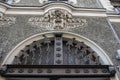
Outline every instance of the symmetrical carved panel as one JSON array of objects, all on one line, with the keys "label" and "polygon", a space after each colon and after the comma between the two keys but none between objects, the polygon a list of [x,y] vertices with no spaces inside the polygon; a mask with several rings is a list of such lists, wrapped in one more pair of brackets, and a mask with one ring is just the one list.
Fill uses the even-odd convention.
[{"label": "symmetrical carved panel", "polygon": [[81,19],[78,17],[73,17],[72,14],[71,14],[68,12],[64,10],[56,9],[55,10],[51,10],[46,13],[45,13],[43,17],[33,17],[29,18],[28,23],[34,26],[42,27],[47,29],[50,30],[66,30],[72,28],[80,27],[84,27],[88,24],[87,23],[86,19]]},{"label": "symmetrical carved panel", "polygon": [[43,35],[44,39],[36,41],[35,41],[29,45],[27,45],[24,49],[19,52],[19,55],[16,55],[14,60],[13,63],[14,64],[21,65],[19,64],[24,65],[97,65],[101,64],[99,60],[99,56],[96,55],[96,51],[95,53],[90,47],[86,45],[82,42],[79,42],[74,39],[76,38],[70,39],[62,37],[62,35],[58,34],[60,35],[55,35],[55,37],[51,38],[49,38],[45,35]]}]

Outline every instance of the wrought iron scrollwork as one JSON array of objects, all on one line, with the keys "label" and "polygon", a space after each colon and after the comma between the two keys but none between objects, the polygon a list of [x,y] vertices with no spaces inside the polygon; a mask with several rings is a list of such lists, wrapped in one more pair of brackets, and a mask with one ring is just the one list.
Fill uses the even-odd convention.
[{"label": "wrought iron scrollwork", "polygon": [[83,42],[80,42],[75,45],[76,49],[75,50],[75,54],[77,54],[79,49],[80,51],[84,44]]},{"label": "wrought iron scrollwork", "polygon": [[48,64],[50,60],[50,46],[51,42],[49,38],[48,39],[46,35],[43,35],[44,39],[44,44],[47,46],[46,51],[46,64]]},{"label": "wrought iron scrollwork", "polygon": [[15,56],[13,64],[17,65],[21,64],[20,58],[17,56]]},{"label": "wrought iron scrollwork", "polygon": [[24,49],[20,51],[19,56],[15,56],[15,58],[13,62],[13,64],[17,64],[18,65],[22,64],[27,65],[27,64],[32,65],[58,65],[56,64],[63,65],[99,65],[101,64],[100,59],[100,57],[96,55],[95,56],[96,52],[94,51],[88,46],[83,42],[76,41],[76,39],[75,38],[69,39],[70,38],[65,38],[59,35],[55,35],[54,37],[50,38],[45,35],[42,36],[45,37],[41,40],[35,41],[29,45],[27,45]]},{"label": "wrought iron scrollwork", "polygon": [[66,45],[68,46],[68,51],[70,51],[72,46],[73,46],[73,41],[74,43],[75,38],[72,39],[67,41]]},{"label": "wrought iron scrollwork", "polygon": [[47,51],[48,53],[49,49],[49,47],[51,46],[49,46],[51,42],[49,39],[50,38],[48,38],[44,35],[43,34],[44,38],[44,44],[48,45],[47,46],[46,52]]}]

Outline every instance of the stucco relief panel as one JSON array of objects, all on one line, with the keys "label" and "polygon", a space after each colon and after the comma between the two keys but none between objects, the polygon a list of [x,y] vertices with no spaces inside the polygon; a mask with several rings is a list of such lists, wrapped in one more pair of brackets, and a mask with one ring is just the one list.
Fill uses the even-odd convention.
[{"label": "stucco relief panel", "polygon": [[87,20],[83,18],[81,19],[82,18],[72,16],[72,14],[70,14],[70,13],[66,11],[61,9],[62,10],[58,9],[54,9],[56,10],[51,10],[44,14],[43,17],[30,17],[28,20],[28,24],[33,26],[34,27],[38,27],[45,28],[47,30],[68,30],[72,28],[79,28],[77,27],[82,28],[87,26]]}]

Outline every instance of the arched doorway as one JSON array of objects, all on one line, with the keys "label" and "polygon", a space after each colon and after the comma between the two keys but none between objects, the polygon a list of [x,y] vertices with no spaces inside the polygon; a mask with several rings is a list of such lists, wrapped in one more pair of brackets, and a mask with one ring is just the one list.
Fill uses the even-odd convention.
[{"label": "arched doorway", "polygon": [[[13,78],[18,77],[23,77],[25,80],[25,77],[46,77],[54,80],[67,78],[69,80],[70,78],[71,77],[76,79],[78,78],[80,79],[91,80],[88,78],[86,79],[86,77],[92,77],[91,79],[98,79],[102,80],[109,79],[110,76],[114,76],[115,73],[113,67],[111,67],[112,63],[108,57],[103,50],[99,47],[93,42],[88,39],[78,35],[72,33],[60,32],[47,32],[49,33],[38,34],[27,39],[22,42],[12,50],[3,63],[4,66],[2,71],[3,71],[3,76],[7,77],[11,77]],[[7,67],[7,70],[5,70],[4,71],[5,67]],[[104,78],[98,78],[100,77],[106,77]],[[6,63],[7,65],[7,66],[5,65]],[[19,78],[17,79],[20,80]]]}]

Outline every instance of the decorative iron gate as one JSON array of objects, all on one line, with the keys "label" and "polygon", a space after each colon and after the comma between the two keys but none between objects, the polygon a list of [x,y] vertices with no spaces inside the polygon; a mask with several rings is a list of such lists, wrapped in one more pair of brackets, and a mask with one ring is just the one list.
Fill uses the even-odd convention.
[{"label": "decorative iron gate", "polygon": [[55,34],[54,38],[47,38],[47,36],[45,35],[43,35],[44,39],[36,41],[35,41],[29,45],[27,45],[24,49],[19,52],[19,55],[15,56],[15,58],[13,62],[14,65],[22,65],[20,64],[25,65],[98,65],[103,64],[100,61],[99,57],[100,56],[96,55],[96,52],[92,50],[89,46],[85,45],[84,42],[80,42],[76,41],[76,39],[74,38],[70,39],[62,37],[62,33],[55,33]]},{"label": "decorative iron gate", "polygon": [[62,33],[55,33],[53,38],[48,38],[47,35],[43,35],[44,39],[36,41],[35,41],[29,45],[27,45],[24,49],[19,52],[19,55],[15,56],[13,63],[14,64],[9,65],[5,65],[1,67],[0,74],[4,77],[14,77],[12,78],[19,77],[41,77],[46,77],[56,80],[54,79],[72,77],[76,78],[87,77],[110,77],[115,75],[115,72],[114,67],[113,67],[109,65],[103,65],[101,60],[99,56],[97,55],[95,51],[94,51],[88,46],[83,43],[85,42],[80,42],[78,41],[74,38],[70,39],[63,37],[62,38]]}]

